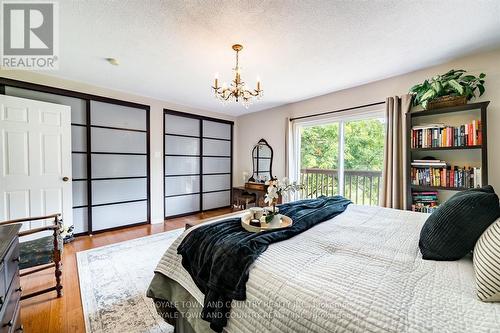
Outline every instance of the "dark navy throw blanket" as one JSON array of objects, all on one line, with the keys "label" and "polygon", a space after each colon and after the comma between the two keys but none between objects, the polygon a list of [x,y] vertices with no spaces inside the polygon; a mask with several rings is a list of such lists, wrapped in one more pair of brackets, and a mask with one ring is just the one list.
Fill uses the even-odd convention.
[{"label": "dark navy throw blanket", "polygon": [[210,323],[210,327],[217,332],[221,332],[227,321],[230,310],[231,300],[246,300],[246,283],[249,277],[249,268],[259,255],[265,251],[270,244],[288,239],[307,230],[315,225],[330,219],[345,211],[351,201],[341,196],[323,197],[315,199],[308,199],[279,205],[279,213],[291,217],[293,221],[292,227],[285,229],[255,233],[248,232],[242,227],[240,218],[233,218],[204,225],[190,232],[183,240],[178,248],[178,254],[182,255],[182,265],[189,273],[197,286],[205,295],[202,313],[202,318]]}]

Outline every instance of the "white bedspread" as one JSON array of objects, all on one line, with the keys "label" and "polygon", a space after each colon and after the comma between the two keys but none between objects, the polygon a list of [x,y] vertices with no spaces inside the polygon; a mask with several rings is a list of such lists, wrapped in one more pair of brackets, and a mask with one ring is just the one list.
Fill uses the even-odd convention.
[{"label": "white bedspread", "polygon": [[[260,256],[251,269],[247,289],[247,302],[234,301],[230,319],[226,328],[227,332],[422,332],[500,332],[500,303],[483,303],[476,298],[472,262],[470,257],[451,262],[423,261],[418,246],[420,229],[428,214],[373,207],[350,205],[344,213],[286,241],[273,244]],[[182,266],[176,250],[186,232],[167,251],[157,267],[157,271],[177,281],[202,304],[204,297]]]}]

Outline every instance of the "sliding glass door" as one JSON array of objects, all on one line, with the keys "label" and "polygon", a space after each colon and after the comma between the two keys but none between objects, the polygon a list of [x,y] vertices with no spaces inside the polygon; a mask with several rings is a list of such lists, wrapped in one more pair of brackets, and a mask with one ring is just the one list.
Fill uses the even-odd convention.
[{"label": "sliding glass door", "polygon": [[361,117],[341,117],[309,123],[297,124],[296,129],[296,148],[299,168],[296,176],[299,182],[304,185],[301,197],[308,198],[317,197],[321,195],[343,195],[358,204],[378,205],[378,200],[381,180],[385,131],[384,119],[380,111]]},{"label": "sliding glass door", "polygon": [[343,145],[343,175],[343,194],[357,204],[378,205],[380,187],[383,163],[385,128],[383,119],[364,119],[360,120],[342,122],[344,128],[343,133],[344,144]]},{"label": "sliding glass door", "polygon": [[300,127],[300,166],[300,182],[304,187],[302,196],[307,198],[316,197],[322,195],[334,195],[339,193],[339,133],[340,127],[338,122],[312,126],[306,126]]}]

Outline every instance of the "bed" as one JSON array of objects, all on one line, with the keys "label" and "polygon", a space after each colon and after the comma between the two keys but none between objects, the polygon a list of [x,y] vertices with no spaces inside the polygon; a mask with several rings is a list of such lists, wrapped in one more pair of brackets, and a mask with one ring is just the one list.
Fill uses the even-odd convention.
[{"label": "bed", "polygon": [[[247,285],[247,301],[233,301],[229,320],[224,332],[455,332],[491,332],[500,331],[500,303],[485,303],[478,300],[475,293],[474,275],[471,255],[458,261],[444,262],[422,260],[418,245],[420,230],[428,215],[420,213],[368,206],[349,205],[345,212],[306,231],[288,240],[272,244],[256,261],[252,267]],[[167,251],[155,270],[155,277],[148,292],[149,296],[155,298],[158,310],[165,317],[167,313],[158,300],[165,300],[185,316],[178,322],[180,331],[211,332],[208,324],[198,317],[204,297],[181,264],[181,259],[176,250],[185,235],[193,229],[188,229]]]}]

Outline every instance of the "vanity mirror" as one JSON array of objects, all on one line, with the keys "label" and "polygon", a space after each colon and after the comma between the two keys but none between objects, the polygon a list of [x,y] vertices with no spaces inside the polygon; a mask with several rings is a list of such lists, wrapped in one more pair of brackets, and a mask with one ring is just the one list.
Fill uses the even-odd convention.
[{"label": "vanity mirror", "polygon": [[252,151],[253,173],[248,181],[251,182],[264,183],[265,181],[273,178],[272,173],[272,169],[273,151],[271,147],[266,140],[262,139],[254,146]]}]

